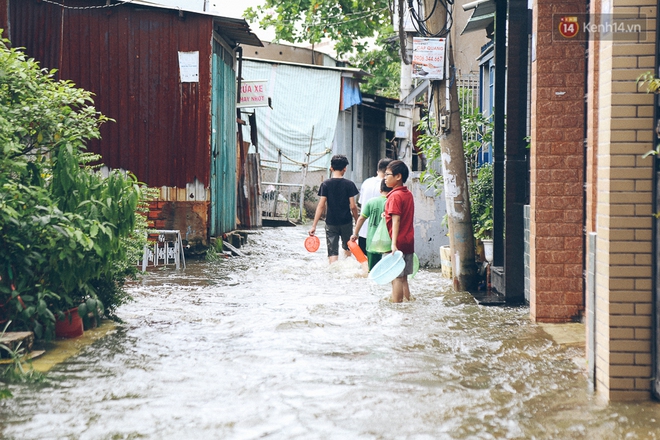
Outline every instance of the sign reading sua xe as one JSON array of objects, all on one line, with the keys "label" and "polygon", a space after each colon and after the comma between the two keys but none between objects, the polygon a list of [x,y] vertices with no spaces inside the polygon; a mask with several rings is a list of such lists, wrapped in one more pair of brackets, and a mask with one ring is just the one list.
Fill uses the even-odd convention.
[{"label": "sign reading sua xe", "polygon": [[268,91],[268,80],[248,80],[241,82],[240,93],[240,102],[236,107],[243,108],[262,107],[269,106]]}]

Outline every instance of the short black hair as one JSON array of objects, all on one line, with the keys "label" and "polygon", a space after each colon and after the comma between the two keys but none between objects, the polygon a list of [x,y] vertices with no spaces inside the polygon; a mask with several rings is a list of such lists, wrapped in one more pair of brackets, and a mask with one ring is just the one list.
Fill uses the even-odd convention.
[{"label": "short black hair", "polygon": [[385,192],[389,193],[390,192],[392,188],[388,187],[385,182],[385,179],[382,179],[381,182],[380,186],[380,190],[381,192]]},{"label": "short black hair", "polygon": [[345,155],[334,155],[331,159],[331,166],[333,170],[338,171],[342,171],[348,166],[349,162]]},{"label": "short black hair", "polygon": [[388,165],[387,169],[390,170],[393,175],[401,174],[402,178],[402,183],[406,182],[409,175],[409,170],[407,166],[403,161],[399,160],[394,160]]},{"label": "short black hair", "polygon": [[381,172],[385,172],[389,164],[391,163],[393,159],[389,158],[382,158],[378,163],[378,171]]}]

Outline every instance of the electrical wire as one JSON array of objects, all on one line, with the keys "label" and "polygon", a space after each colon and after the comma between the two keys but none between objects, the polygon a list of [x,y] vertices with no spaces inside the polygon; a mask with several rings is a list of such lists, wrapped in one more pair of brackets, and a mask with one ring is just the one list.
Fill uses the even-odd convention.
[{"label": "electrical wire", "polygon": [[57,2],[53,0],[41,0],[42,2],[58,6],[64,9],[79,10],[100,9],[116,7],[122,5],[131,3],[135,0],[128,0],[113,4],[106,3],[105,5],[83,6],[68,6],[62,3]]},{"label": "electrical wire", "polygon": [[[309,28],[326,27],[335,25],[339,25],[356,21],[362,20],[366,18],[381,14],[389,8],[383,8],[375,10],[371,11],[358,16],[361,13],[348,14],[341,16],[326,17],[329,19],[340,19],[337,21],[332,21],[326,20],[322,23],[316,24],[312,23],[304,25]],[[342,20],[341,17],[352,16],[350,15],[355,15],[355,18],[348,20]]]},{"label": "electrical wire", "polygon": [[[416,30],[421,36],[434,38],[441,37],[448,35],[453,24],[453,8],[454,0],[435,0],[431,9],[425,16],[420,16],[418,12],[423,10],[423,0],[417,0],[417,7],[415,8],[413,4],[413,0],[407,0],[408,4],[408,11],[410,15],[412,23]],[[446,12],[447,19],[442,29],[434,33],[429,30],[426,23],[436,12],[441,13],[438,7],[440,5]]]}]

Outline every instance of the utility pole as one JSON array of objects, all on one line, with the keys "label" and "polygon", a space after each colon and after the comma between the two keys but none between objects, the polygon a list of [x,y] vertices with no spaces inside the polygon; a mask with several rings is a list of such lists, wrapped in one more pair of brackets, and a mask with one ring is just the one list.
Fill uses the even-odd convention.
[{"label": "utility pole", "polygon": [[[399,108],[399,115],[405,119],[409,127],[406,138],[400,138],[398,147],[397,156],[401,160],[412,170],[412,154],[413,122],[413,112],[414,104],[404,106]],[[402,60],[401,67],[400,92],[400,99],[403,100],[409,95],[412,90],[412,65]],[[405,42],[406,46],[406,50],[404,55],[412,53],[412,37],[406,32]]]},{"label": "utility pole", "polygon": [[[458,291],[472,291],[476,285],[475,244],[471,216],[467,177],[458,102],[457,81],[446,77],[443,81],[431,80],[431,91],[434,104],[437,124],[440,130],[439,139],[441,150],[445,196],[448,220],[454,289]],[[447,11],[441,7],[436,7],[438,2],[434,0],[424,0],[424,14],[433,11],[426,24],[430,34],[437,34],[444,28],[447,21]],[[453,53],[448,32],[447,35],[446,61],[453,67]]]}]

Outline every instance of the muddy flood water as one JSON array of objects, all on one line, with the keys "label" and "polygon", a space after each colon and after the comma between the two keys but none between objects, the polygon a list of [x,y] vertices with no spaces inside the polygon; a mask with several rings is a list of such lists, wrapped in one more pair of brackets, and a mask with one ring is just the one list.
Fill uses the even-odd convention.
[{"label": "muddy flood water", "polygon": [[0,402],[0,437],[4,439],[612,439],[660,439],[660,405],[656,402],[606,405],[591,392],[584,368],[584,350],[557,345],[540,327],[529,321],[529,308],[479,307],[470,294],[453,292],[438,270],[421,270],[410,283],[414,301],[391,305],[389,286],[380,286],[361,276],[358,263],[350,257],[328,267],[322,226],[320,250],[312,255],[303,248],[307,227],[266,229],[249,235],[249,243],[241,249],[250,255],[211,262],[189,262],[186,270],[157,269],[129,288],[136,301],[122,307],[117,314],[125,321],[104,337],[50,371],[44,383],[11,386],[15,398]]}]

